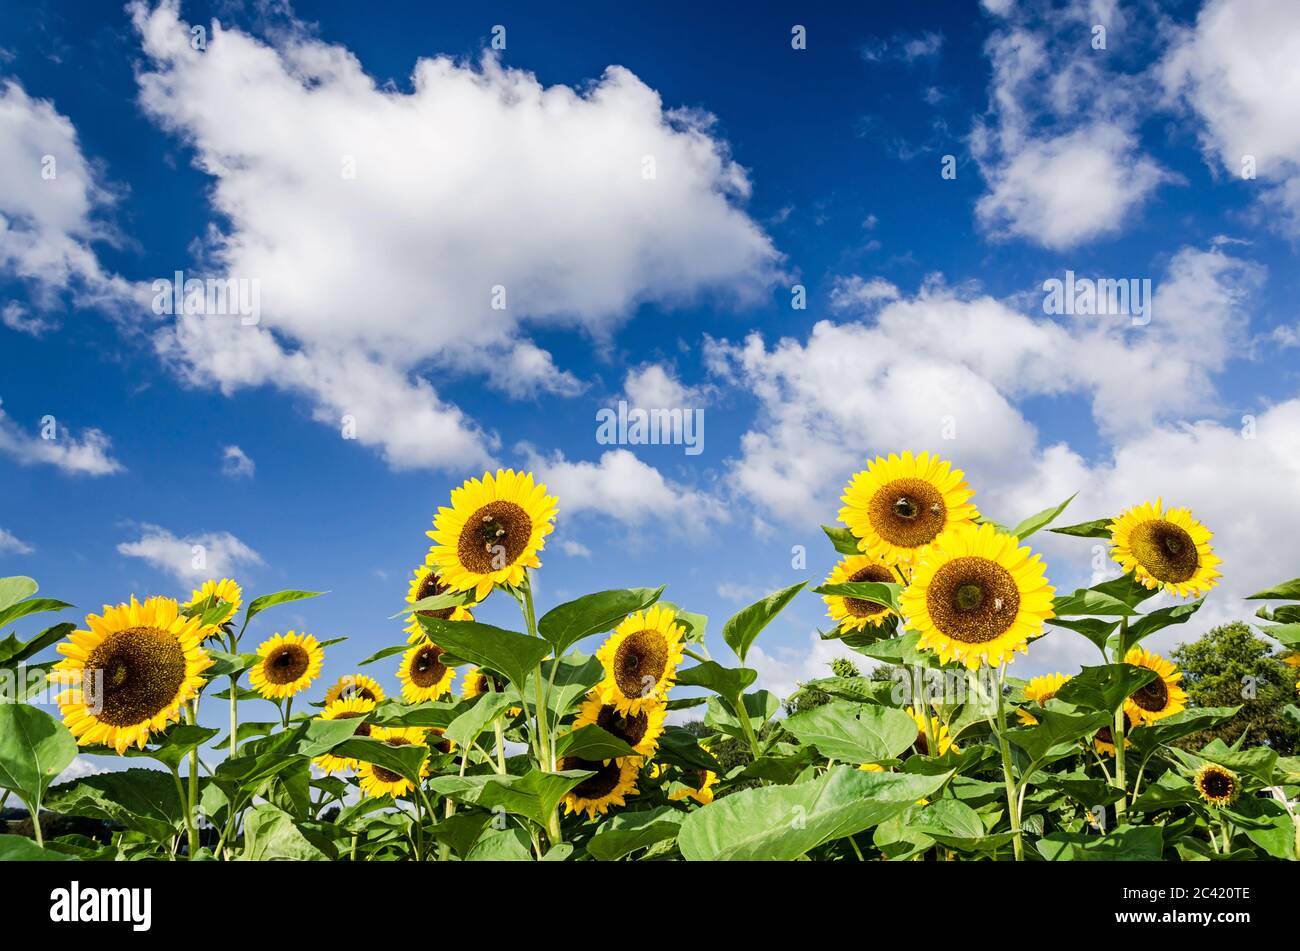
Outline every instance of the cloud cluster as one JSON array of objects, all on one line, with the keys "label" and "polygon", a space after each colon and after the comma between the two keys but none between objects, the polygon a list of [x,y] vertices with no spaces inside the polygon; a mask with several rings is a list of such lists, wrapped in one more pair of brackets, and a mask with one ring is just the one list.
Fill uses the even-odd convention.
[{"label": "cloud cluster", "polygon": [[164,528],[148,524],[141,526],[141,537],[134,541],[121,543],[117,547],[119,554],[140,559],[183,584],[196,584],[210,578],[234,576],[242,569],[263,564],[260,554],[229,532],[209,532],[178,536]]},{"label": "cloud cluster", "polygon": [[0,452],[9,455],[20,465],[51,465],[70,475],[102,476],[121,472],[125,467],[111,455],[111,439],[98,429],[90,428],[75,436],[55,420],[46,422],[41,433],[29,433],[0,408]]}]

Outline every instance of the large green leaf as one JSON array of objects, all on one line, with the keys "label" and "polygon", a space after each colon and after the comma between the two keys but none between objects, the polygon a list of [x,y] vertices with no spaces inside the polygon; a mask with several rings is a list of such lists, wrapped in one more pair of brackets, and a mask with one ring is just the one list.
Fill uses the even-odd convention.
[{"label": "large green leaf", "polygon": [[445,737],[460,746],[467,746],[478,738],[480,733],[512,704],[512,698],[504,693],[493,692],[480,695],[464,712],[457,716],[446,729]]},{"label": "large green leaf", "polygon": [[1121,601],[1132,607],[1135,607],[1158,594],[1159,588],[1149,588],[1137,580],[1134,572],[1130,572],[1092,586],[1092,590]]},{"label": "large green leaf", "polygon": [[918,648],[920,632],[912,631],[899,636],[876,641],[872,643],[856,647],[857,652],[869,657],[891,664],[907,666],[930,666],[936,662],[936,656],[933,652]]},{"label": "large green leaf", "polygon": [[[558,716],[564,716],[604,678],[604,667],[598,659],[574,652],[557,659],[552,659],[542,663],[542,676],[551,681],[551,689],[547,697],[548,707]],[[535,691],[531,685],[525,692],[525,696],[535,696]]]},{"label": "large green leaf", "polygon": [[1058,505],[1041,511],[1027,518],[1012,529],[1011,534],[1022,540],[1049,525],[1058,517],[1073,500],[1077,496],[1077,492]]},{"label": "large green leaf", "polygon": [[834,700],[830,703],[794,714],[784,721],[784,727],[804,744],[814,746],[824,757],[852,764],[873,763],[898,757],[916,741],[917,725],[908,714],[896,708]]},{"label": "large green leaf", "polygon": [[1149,612],[1130,624],[1126,638],[1128,646],[1135,646],[1144,639],[1169,626],[1185,623],[1197,612],[1204,602],[1204,597],[1197,600],[1179,604]]},{"label": "large green leaf", "polygon": [[518,688],[526,684],[528,675],[552,649],[548,641],[474,621],[446,621],[420,615],[418,619],[428,637],[436,644],[458,657],[478,666],[499,672]]},{"label": "large green leaf", "polygon": [[1247,600],[1300,600],[1300,578],[1296,578],[1248,596]]},{"label": "large green leaf", "polygon": [[1112,715],[1099,711],[1078,711],[1071,707],[1061,708],[1055,700],[1038,715],[1039,723],[1034,727],[1007,730],[1007,735],[1010,740],[1029,754],[1032,760],[1048,761],[1062,755],[1068,755],[1068,745],[1110,724],[1113,720]]},{"label": "large green leaf", "polygon": [[[59,600],[43,598],[27,598],[0,611],[0,630],[14,621],[33,614],[59,611],[71,608],[72,605]],[[0,659],[4,656],[0,649]]]},{"label": "large green leaf", "polygon": [[790,602],[807,585],[804,581],[775,592],[743,609],[727,621],[723,629],[723,639],[732,649],[743,665],[749,649],[758,635]]},{"label": "large green leaf", "polygon": [[588,761],[600,761],[637,755],[635,750],[623,740],[609,733],[594,723],[576,730],[567,732],[558,738],[556,748],[557,756],[572,756]]},{"label": "large green leaf", "polygon": [[591,771],[573,770],[550,773],[534,769],[521,777],[512,775],[460,776],[451,775],[436,777],[427,783],[433,792],[488,809],[499,808],[509,813],[523,816],[545,828],[551,814],[567,792],[591,775]]},{"label": "large green leaf", "polygon": [[1111,536],[1111,519],[1105,518],[1067,526],[1049,529],[1054,533],[1078,537],[1098,538],[1110,540]]},{"label": "large green leaf", "polygon": [[1259,626],[1261,631],[1288,647],[1295,648],[1300,648],[1300,622],[1294,622],[1280,625]]},{"label": "large green leaf", "polygon": [[814,593],[822,595],[837,596],[869,602],[886,606],[896,614],[901,614],[900,596],[901,585],[889,582],[862,582],[843,582],[823,585],[814,589]]},{"label": "large green leaf", "polygon": [[[11,635],[0,642],[0,664],[16,664],[26,660],[48,647],[65,639],[76,627],[75,623],[65,622],[48,628],[27,641],[20,641],[16,635]],[[34,602],[26,601],[21,604],[29,604]]]},{"label": "large green leaf", "polygon": [[102,773],[55,787],[49,791],[47,806],[54,811],[116,823],[158,841],[164,841],[178,830],[184,822],[184,811],[174,778],[169,773],[153,769],[132,768],[124,771]]},{"label": "large green leaf", "polygon": [[603,822],[595,834],[587,843],[587,851],[594,858],[604,861],[616,860],[632,852],[676,837],[685,814],[666,805],[647,811],[617,814]]},{"label": "large green leaf", "polygon": [[0,610],[6,610],[19,602],[32,596],[40,589],[33,579],[23,576],[0,577]]},{"label": "large green leaf", "polygon": [[440,594],[435,594],[403,606],[398,612],[389,616],[390,620],[410,615],[418,612],[435,612],[468,604],[473,601],[473,590],[447,591]]},{"label": "large green leaf", "polygon": [[244,628],[248,625],[254,617],[268,608],[282,604],[316,597],[321,595],[325,592],[317,592],[289,589],[257,597],[248,606],[245,617]]},{"label": "large green leaf", "polygon": [[221,732],[215,728],[209,728],[188,724],[178,724],[173,726],[152,745],[142,750],[137,748],[129,748],[123,755],[131,757],[145,757],[154,759],[164,764],[170,769],[177,769],[192,750],[203,745]]},{"label": "large green leaf", "polygon": [[1162,833],[1158,827],[1120,826],[1105,834],[1056,832],[1049,833],[1037,841],[1036,846],[1041,855],[1049,861],[1071,860],[1080,861],[1155,861],[1161,858],[1163,847]]},{"label": "large green leaf", "polygon": [[38,812],[48,786],[77,756],[77,743],[68,728],[44,711],[26,704],[0,703],[0,788],[10,789],[34,812]]},{"label": "large green leaf", "polygon": [[664,592],[664,586],[655,589],[645,588],[608,590],[588,595],[560,605],[545,614],[538,623],[538,630],[541,636],[551,643],[557,655],[561,655],[571,646],[586,637],[611,630],[630,614],[644,610],[654,604]]},{"label": "large green leaf", "polygon": [[32,839],[16,835],[0,834],[0,862],[63,861],[77,861],[75,857],[47,849],[37,845]]},{"label": "large green leaf", "polygon": [[1194,707],[1161,719],[1128,734],[1136,751],[1144,753],[1193,733],[1218,727],[1230,721],[1242,707]]},{"label": "large green leaf", "polygon": [[1134,608],[1120,599],[1104,592],[1094,589],[1078,589],[1073,594],[1058,596],[1053,600],[1053,611],[1056,617],[1089,616],[1131,616],[1137,613]]},{"label": "large green leaf", "polygon": [[861,832],[905,810],[919,799],[932,795],[952,774],[929,776],[865,772],[849,766],[837,766],[812,780],[788,786],[767,786],[744,790],[717,800],[689,814],[678,836],[678,846],[688,860],[795,860],[823,843]]},{"label": "large green leaf", "polygon": [[1088,617],[1074,618],[1058,618],[1049,619],[1048,623],[1054,626],[1065,628],[1076,632],[1084,636],[1105,653],[1112,634],[1117,630],[1119,622]]},{"label": "large green leaf", "polygon": [[253,861],[279,860],[308,861],[326,860],[332,857],[322,850],[320,837],[310,837],[289,813],[268,803],[262,803],[250,810],[244,820],[244,858]]},{"label": "large green leaf", "polygon": [[1129,664],[1114,664],[1092,667],[1085,667],[1062,686],[1055,696],[1063,703],[1071,704],[1086,710],[1103,711],[1113,714],[1131,694],[1156,678],[1155,671]]},{"label": "large green leaf", "polygon": [[677,686],[697,686],[711,690],[725,698],[734,698],[738,696],[757,679],[757,671],[749,668],[726,668],[714,661],[707,661],[677,672]]},{"label": "large green leaf", "polygon": [[373,764],[397,774],[414,784],[419,784],[421,767],[429,754],[429,747],[416,744],[392,745],[384,741],[367,737],[354,737],[344,741],[335,748],[336,755]]}]

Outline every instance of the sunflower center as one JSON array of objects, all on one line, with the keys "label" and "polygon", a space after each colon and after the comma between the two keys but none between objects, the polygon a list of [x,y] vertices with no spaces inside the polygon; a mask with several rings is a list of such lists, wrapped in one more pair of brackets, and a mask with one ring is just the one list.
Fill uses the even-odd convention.
[{"label": "sunflower center", "polygon": [[[850,583],[865,582],[889,582],[893,580],[888,568],[875,564],[865,566],[857,571],[846,580]],[[877,615],[886,610],[884,605],[856,598],[844,598],[845,610],[854,617],[869,617]]]},{"label": "sunflower center", "polygon": [[[149,719],[169,707],[179,693],[186,677],[186,659],[182,646],[173,635],[156,627],[136,627],[109,634],[88,656],[83,681],[83,694],[88,708],[99,709],[97,719],[116,727],[135,725]],[[102,679],[95,677],[94,673],[102,673]]]},{"label": "sunflower center", "polygon": [[[375,764],[370,764],[374,777],[385,783],[396,783],[405,781],[405,777],[400,774]],[[384,741],[387,745],[395,747],[409,745],[410,741],[402,737],[388,737]]]},{"label": "sunflower center", "polygon": [[[435,572],[429,571],[421,582],[416,593],[416,601],[442,594],[448,590],[448,586],[442,582],[440,576]],[[448,620],[455,611],[455,606],[442,609],[416,612],[421,616]]]},{"label": "sunflower center", "polygon": [[1233,787],[1232,779],[1225,773],[1215,770],[1208,770],[1201,776],[1201,789],[1208,796],[1216,798],[1226,798],[1231,794]]},{"label": "sunflower center", "polygon": [[483,574],[508,567],[516,561],[526,548],[532,533],[532,522],[526,511],[519,505],[513,502],[498,500],[477,509],[468,519],[458,539],[458,555],[462,564],[471,571]]},{"label": "sunflower center", "polygon": [[1168,690],[1163,678],[1157,676],[1155,680],[1145,685],[1130,695],[1130,699],[1140,708],[1149,712],[1159,712],[1165,709],[1169,698]]},{"label": "sunflower center", "polygon": [[937,570],[927,591],[927,604],[931,618],[941,633],[954,640],[967,644],[982,644],[994,640],[1010,628],[1017,615],[1020,604],[1020,595],[1014,579],[1006,569],[992,560],[977,556],[963,556],[946,563]]},{"label": "sunflower center", "polygon": [[[1114,744],[1114,737],[1112,727],[1108,725],[1100,728],[1096,734],[1096,739],[1104,743],[1110,744]],[[1126,735],[1131,725],[1131,720],[1128,714],[1124,713],[1124,723]]]},{"label": "sunflower center", "polygon": [[1130,547],[1141,566],[1159,581],[1178,583],[1190,579],[1195,573],[1199,565],[1197,548],[1189,533],[1179,526],[1165,520],[1149,520],[1136,526],[1131,533]]},{"label": "sunflower center", "polygon": [[921,479],[905,478],[891,481],[877,491],[868,504],[868,514],[872,527],[882,539],[900,547],[915,548],[928,544],[940,533],[946,522],[947,509],[941,494],[931,483]]},{"label": "sunflower center", "polygon": [[665,673],[668,659],[668,645],[662,633],[652,630],[643,630],[628,635],[620,644],[615,653],[613,665],[615,679],[623,696],[630,698],[640,698],[649,696]]},{"label": "sunflower center", "polygon": [[649,716],[643,712],[630,715],[620,714],[614,705],[603,705],[597,717],[597,725],[611,734],[624,740],[628,745],[636,747],[646,735],[649,723]]},{"label": "sunflower center", "polygon": [[579,798],[589,800],[599,800],[610,794],[619,784],[622,771],[618,761],[613,759],[606,763],[586,760],[574,757],[565,757],[560,764],[560,770],[592,770],[596,774],[585,779],[572,789],[572,793]]},{"label": "sunflower center", "polygon": [[300,679],[310,666],[310,654],[301,644],[285,643],[276,647],[269,653],[264,662],[264,672],[268,681],[276,685],[291,684]]},{"label": "sunflower center", "polygon": [[424,688],[432,687],[440,681],[445,674],[447,668],[440,661],[443,650],[435,645],[427,644],[418,648],[409,665],[408,672],[411,680],[417,687]]},{"label": "sunflower center", "polygon": [[915,747],[920,754],[926,756],[930,756],[927,737],[923,728],[919,728],[915,742]]}]

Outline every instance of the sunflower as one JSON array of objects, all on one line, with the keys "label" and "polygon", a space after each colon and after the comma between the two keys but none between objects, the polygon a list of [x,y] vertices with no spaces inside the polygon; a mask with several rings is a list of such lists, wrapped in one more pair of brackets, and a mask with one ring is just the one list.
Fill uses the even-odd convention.
[{"label": "sunflower", "polygon": [[[952,739],[948,725],[941,722],[937,716],[930,716],[931,729],[934,733],[939,756],[945,755],[950,751],[959,753],[960,749]],[[913,744],[921,755],[930,755],[925,722],[921,714],[909,705],[905,711],[917,725],[917,736]]]},{"label": "sunflower", "polygon": [[636,713],[661,701],[674,681],[677,667],[684,655],[682,626],[674,623],[674,611],[657,605],[644,612],[637,612],[625,618],[596,653],[604,668],[605,678],[598,687],[605,703],[613,705],[624,714]]},{"label": "sunflower", "polygon": [[449,692],[455,673],[454,669],[441,663],[443,649],[427,641],[411,648],[404,653],[397,675],[402,684],[402,694],[407,703],[416,703],[437,699]]},{"label": "sunflower", "polygon": [[1137,580],[1148,589],[1163,588],[1181,597],[1202,594],[1215,586],[1220,573],[1216,568],[1221,562],[1208,544],[1213,534],[1203,525],[1194,519],[1187,508],[1163,509],[1161,498],[1152,503],[1147,502],[1130,509],[1113,522],[1111,528],[1112,545],[1111,556],[1128,572],[1134,572]]},{"label": "sunflower", "polygon": [[[439,573],[428,563],[414,569],[405,603],[415,604],[424,599],[449,592],[448,586],[442,582]],[[429,611],[418,611],[408,616],[408,622],[405,630],[408,635],[408,642],[413,644],[427,637],[419,621],[417,616],[457,621],[474,619],[469,609],[462,604],[451,607]]]},{"label": "sunflower", "polygon": [[525,569],[541,567],[538,552],[543,548],[545,536],[553,530],[558,499],[546,494],[546,487],[535,483],[531,473],[517,473],[512,470],[497,470],[495,476],[486,472],[482,480],[472,478],[451,493],[451,508],[441,507],[434,519],[434,530],[427,533],[434,543],[426,563],[438,572],[440,582],[453,591],[475,590],[475,600],[483,600],[497,583],[520,585],[525,577]]},{"label": "sunflower", "polygon": [[624,806],[627,796],[638,794],[636,782],[640,766],[640,758],[636,757],[598,761],[591,761],[574,757],[563,757],[558,765],[559,771],[574,770],[589,770],[595,773],[580,782],[565,795],[565,814],[586,812],[589,818],[594,819],[597,814],[603,815],[613,806]]},{"label": "sunflower", "polygon": [[1125,711],[1136,724],[1151,723],[1186,709],[1187,693],[1177,684],[1182,676],[1175,665],[1159,655],[1145,651],[1140,647],[1132,647],[1125,656],[1124,663],[1156,671],[1157,678],[1134,692],[1125,700]]},{"label": "sunflower", "polygon": [[908,451],[900,457],[892,454],[886,459],[878,457],[864,470],[855,474],[845,489],[839,516],[857,539],[860,551],[890,565],[909,563],[944,531],[956,525],[972,522],[979,515],[969,500],[975,493],[965,483],[963,473],[935,455],[924,452],[915,457]]},{"label": "sunflower", "polygon": [[[367,795],[377,798],[387,794],[395,798],[408,794],[414,789],[414,785],[401,775],[376,764],[362,761],[358,767],[358,780],[361,790]],[[391,746],[420,745],[425,744],[425,730],[418,728],[388,728],[373,726],[370,733],[371,738],[381,740]],[[421,763],[420,774],[421,780],[429,775],[428,756]]]},{"label": "sunflower", "polygon": [[667,798],[671,801],[683,801],[689,798],[702,805],[707,805],[713,802],[714,798],[713,787],[718,783],[718,776],[712,770],[686,770],[684,775],[693,778],[693,783],[684,788],[669,793]]},{"label": "sunflower", "polygon": [[1048,583],[1042,558],[1021,545],[1015,537],[998,531],[989,523],[978,525],[962,524],[945,533],[918,559],[910,584],[902,592],[901,607],[908,627],[921,633],[917,646],[937,651],[941,661],[958,660],[973,670],[983,663],[995,666],[1013,659],[1015,651],[1027,652],[1027,641],[1042,634],[1045,621],[1052,617],[1053,589]]},{"label": "sunflower", "polygon": [[652,757],[657,749],[659,738],[663,731],[667,708],[666,701],[658,700],[644,706],[636,713],[621,713],[616,705],[604,702],[598,689],[588,694],[571,728],[575,731],[593,724],[624,741],[643,757]]},{"label": "sunflower", "polygon": [[[1099,729],[1094,737],[1094,747],[1097,753],[1116,757],[1116,749],[1112,727],[1108,725]],[[1124,745],[1126,750],[1132,744],[1129,736],[1133,721],[1126,711],[1124,715],[1125,734]]]},{"label": "sunflower", "polygon": [[884,772],[886,771],[884,767],[875,763],[862,763],[857,767],[859,770],[871,772]]},{"label": "sunflower", "polygon": [[[356,695],[330,701],[317,719],[323,720],[354,719],[364,717],[376,707],[376,701]],[[313,763],[327,774],[359,768],[359,762],[355,759],[337,756],[332,753],[327,753],[314,759]],[[369,723],[361,723],[353,736],[364,737],[372,736],[372,729]]]},{"label": "sunflower", "polygon": [[1235,773],[1217,764],[1207,763],[1198,770],[1195,776],[1195,785],[1200,796],[1208,805],[1219,806],[1229,805],[1236,799],[1240,791],[1240,784]]},{"label": "sunflower", "polygon": [[230,622],[238,612],[242,604],[242,589],[234,580],[225,578],[219,581],[207,580],[200,588],[192,590],[190,601],[184,604],[183,608],[188,609],[209,602],[214,606],[220,604],[228,608],[218,620],[211,622],[214,627]]},{"label": "sunflower", "polygon": [[[1300,668],[1300,653],[1294,653],[1284,659],[1284,663],[1295,668]],[[1300,689],[1300,679],[1297,682],[1297,688]]]},{"label": "sunflower", "polygon": [[[1063,685],[1071,679],[1071,675],[1060,673],[1055,673],[1032,678],[1024,689],[1024,695],[1027,701],[1041,706],[1054,697]],[[1019,709],[1016,712],[1022,726],[1032,726],[1038,723],[1038,719],[1025,710]]]},{"label": "sunflower", "polygon": [[[488,672],[476,666],[472,666],[465,672],[462,684],[462,699],[472,699],[489,692],[504,692],[506,688],[506,681],[498,675]],[[523,712],[523,708],[519,706],[510,706],[507,711],[509,717],[514,717]]]},{"label": "sunflower", "polygon": [[262,643],[256,652],[261,659],[251,670],[249,675],[252,686],[266,699],[287,699],[307,688],[320,673],[323,662],[323,650],[313,635],[290,632],[284,635],[277,634]]},{"label": "sunflower", "polygon": [[[883,605],[856,598],[827,595],[822,597],[827,605],[829,616],[838,622],[842,631],[864,630],[869,626],[879,626],[889,618],[889,609]],[[878,582],[895,583],[899,580],[882,561],[867,555],[852,555],[844,558],[834,567],[826,580],[826,584],[866,582]]]},{"label": "sunflower", "polygon": [[378,703],[386,699],[386,693],[380,684],[371,677],[361,674],[349,674],[341,677],[327,692],[324,699],[324,706],[328,708],[332,704],[340,699],[357,698],[368,700]]},{"label": "sunflower", "polygon": [[101,616],[91,614],[86,617],[87,630],[75,630],[56,648],[64,657],[48,674],[49,681],[70,687],[56,698],[64,720],[80,745],[110,745],[120,754],[133,745],[143,749],[151,735],[179,719],[181,705],[196,697],[205,680],[202,674],[213,662],[201,645],[204,632],[200,619],[180,615],[176,599],[153,597],[140,604],[133,596],[129,604],[105,605]]}]

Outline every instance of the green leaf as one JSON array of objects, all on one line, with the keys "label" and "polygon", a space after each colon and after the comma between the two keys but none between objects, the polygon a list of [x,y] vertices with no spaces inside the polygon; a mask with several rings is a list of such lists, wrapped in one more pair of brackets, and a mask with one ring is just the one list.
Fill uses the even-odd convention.
[{"label": "green leaf", "polygon": [[450,591],[433,595],[404,606],[396,613],[389,616],[389,620],[405,617],[415,613],[424,611],[435,612],[464,605],[473,602],[473,590],[464,591]]},{"label": "green leaf", "polygon": [[176,724],[152,746],[144,749],[130,748],[123,755],[137,757],[146,757],[154,759],[162,763],[170,769],[177,769],[191,751],[215,737],[220,731],[214,728],[205,728],[197,725],[185,724]]},{"label": "green leaf", "polygon": [[821,525],[823,532],[827,535],[836,551],[841,554],[852,555],[860,553],[858,546],[858,540],[847,527]]},{"label": "green leaf", "polygon": [[1121,601],[1135,608],[1140,604],[1153,597],[1159,592],[1157,588],[1148,588],[1137,580],[1133,571],[1115,578],[1092,586],[1092,590]]},{"label": "green leaf", "polygon": [[1070,704],[1086,710],[1103,711],[1112,714],[1137,690],[1156,678],[1155,671],[1129,664],[1114,664],[1092,667],[1085,667],[1062,686],[1055,696],[1063,703]]},{"label": "green leaf", "polygon": [[1200,798],[1194,785],[1174,770],[1169,770],[1160,775],[1158,779],[1145,787],[1140,795],[1129,806],[1136,812],[1155,812],[1197,802]]},{"label": "green leaf", "polygon": [[[1256,593],[1250,596],[1245,600],[1300,600],[1300,578],[1296,578]],[[4,599],[0,598],[0,604]]]},{"label": "green leaf", "polygon": [[1126,641],[1130,647],[1136,645],[1144,639],[1166,627],[1184,623],[1203,605],[1204,597],[1197,600],[1168,607],[1149,612],[1130,625]]},{"label": "green leaf", "polygon": [[1143,726],[1126,734],[1131,740],[1135,749],[1140,753],[1144,753],[1188,735],[1204,730],[1213,729],[1230,721],[1242,707],[1194,707],[1161,719],[1147,726]]},{"label": "green leaf", "polygon": [[723,629],[723,639],[732,649],[743,665],[749,649],[758,635],[789,603],[807,585],[805,581],[773,593],[743,609],[726,622]]},{"label": "green leaf", "polygon": [[1110,540],[1112,519],[1105,518],[1081,523],[1073,525],[1050,529],[1054,533],[1078,537],[1098,538]]},{"label": "green leaf", "polygon": [[757,679],[757,671],[749,668],[726,668],[713,661],[707,661],[677,672],[677,686],[698,686],[712,691],[725,698],[733,698],[738,696]]},{"label": "green leaf", "polygon": [[457,856],[463,858],[467,856],[493,817],[488,813],[480,811],[459,812],[440,820],[433,830],[434,837],[438,842],[447,844]]},{"label": "green leaf", "polygon": [[465,857],[465,861],[531,861],[533,857],[529,847],[528,837],[523,829],[517,826],[512,826],[504,830],[488,829]]},{"label": "green leaf", "polygon": [[552,812],[568,791],[594,773],[584,770],[573,770],[551,773],[533,769],[523,776],[503,775],[458,776],[452,775],[435,777],[427,783],[429,788],[438,795],[444,795],[491,810],[497,806],[509,813],[522,816],[545,828]]},{"label": "green leaf", "polygon": [[1093,643],[1104,653],[1110,638],[1118,627],[1119,621],[1108,621],[1097,618],[1052,618],[1047,622],[1051,625],[1071,630],[1081,634]]},{"label": "green leaf", "polygon": [[1057,596],[1053,602],[1053,611],[1056,617],[1087,616],[1131,616],[1137,613],[1134,608],[1120,599],[1096,589],[1079,589],[1070,595]]},{"label": "green leaf", "polygon": [[1163,848],[1163,835],[1158,827],[1119,826],[1106,834],[1053,832],[1041,837],[1036,844],[1038,851],[1049,861],[1071,860],[1080,861],[1155,861],[1161,859]]},{"label": "green leaf", "polygon": [[28,838],[16,835],[0,834],[0,862],[61,861],[77,861],[75,857],[44,849]]},{"label": "green leaf", "polygon": [[504,693],[493,692],[480,695],[471,706],[452,721],[445,731],[445,737],[460,746],[469,746],[488,725],[508,708],[514,702],[510,696]]},{"label": "green leaf", "polygon": [[642,588],[609,590],[588,595],[560,605],[545,614],[538,623],[539,634],[552,645],[556,654],[561,655],[572,645],[589,636],[610,631],[629,615],[646,609],[658,601],[664,590],[664,585],[656,589]]},{"label": "green leaf", "polygon": [[54,811],[118,824],[155,840],[164,841],[176,832],[184,823],[184,811],[174,779],[169,773],[153,769],[132,768],[124,771],[101,773],[50,789],[47,806]]},{"label": "green leaf", "polygon": [[1262,784],[1269,785],[1273,783],[1273,774],[1278,758],[1278,751],[1264,747],[1257,747],[1241,750],[1230,749],[1220,740],[1214,740],[1198,753],[1201,758],[1255,778]]},{"label": "green leaf", "polygon": [[0,577],[0,610],[6,610],[21,601],[32,596],[40,589],[33,579],[23,576]]},{"label": "green leaf", "polygon": [[473,621],[446,621],[421,615],[417,617],[426,634],[433,642],[454,655],[478,666],[499,672],[517,687],[525,686],[529,674],[552,649],[548,641]]},{"label": "green leaf", "polygon": [[1061,514],[1077,495],[1077,492],[1058,505],[1044,510],[1026,519],[1012,529],[1011,534],[1023,541],[1026,538],[1050,524]]},{"label": "green leaf", "polygon": [[401,776],[416,786],[420,783],[420,769],[430,752],[428,746],[413,744],[391,745],[381,740],[365,737],[354,737],[339,744],[335,749],[336,756],[356,759],[379,766]]},{"label": "green leaf", "polygon": [[[558,716],[564,716],[604,678],[604,668],[599,660],[574,651],[558,659],[552,659],[542,663],[542,677],[553,679],[552,687],[547,700],[548,707]],[[525,692],[530,696],[535,696],[535,692]]]},{"label": "green leaf", "polygon": [[261,596],[254,599],[248,606],[245,617],[244,625],[245,629],[253,618],[268,608],[282,604],[317,597],[324,593],[289,589]]},{"label": "green leaf", "polygon": [[244,859],[254,861],[279,860],[306,861],[322,861],[332,857],[321,850],[319,838],[314,843],[289,813],[269,803],[265,803],[252,808],[244,819]]},{"label": "green leaf", "polygon": [[783,726],[804,744],[814,746],[824,757],[855,765],[897,758],[917,741],[917,725],[908,714],[896,708],[835,700],[830,703],[794,714],[784,721]]},{"label": "green leaf", "polygon": [[557,739],[557,756],[570,756],[589,761],[600,761],[637,755],[636,751],[625,741],[609,733],[595,724],[590,724],[577,730],[565,733]]},{"label": "green leaf", "polygon": [[766,689],[742,694],[739,700],[740,707],[730,698],[711,697],[708,701],[708,708],[704,721],[706,725],[720,732],[737,737],[745,737],[744,729],[738,711],[742,707],[755,733],[760,732],[766,723],[780,710],[781,704],[779,698]]},{"label": "green leaf", "polygon": [[[48,647],[66,638],[76,627],[75,623],[66,622],[51,627],[25,642],[19,641],[16,635],[12,635],[0,642],[0,664],[16,664],[26,660]],[[34,602],[22,602],[28,604]]]},{"label": "green leaf", "polygon": [[711,753],[698,745],[698,739],[690,732],[679,727],[668,726],[660,738],[657,759],[683,768],[702,769],[722,773],[723,769]]},{"label": "green leaf", "polygon": [[1076,712],[1071,706],[1060,709],[1063,705],[1054,700],[1038,716],[1039,724],[1029,728],[1007,730],[1007,738],[1026,751],[1032,760],[1049,760],[1070,753],[1069,745],[1113,722],[1112,715],[1099,711]]},{"label": "green leaf", "polygon": [[216,677],[238,675],[256,665],[261,659],[259,655],[255,653],[232,654],[208,648],[207,653],[214,661],[213,665],[204,672],[204,676],[210,680]]},{"label": "green leaf", "polygon": [[920,637],[919,632],[912,631],[900,636],[882,640],[855,648],[857,652],[889,664],[908,666],[930,666],[936,659],[936,655],[929,651],[917,648]]},{"label": "green leaf", "polygon": [[0,611],[0,630],[14,621],[33,614],[60,611],[73,607],[65,602],[53,599],[47,599],[29,598],[12,605]]},{"label": "green leaf", "polygon": [[1300,623],[1293,623],[1278,625],[1260,626],[1261,631],[1288,647],[1295,648],[1300,648]]},{"label": "green leaf", "polygon": [[823,585],[813,590],[815,594],[838,596],[884,605],[897,614],[902,614],[899,600],[901,585],[889,582],[867,582],[845,582]]},{"label": "green leaf", "polygon": [[368,657],[360,662],[358,666],[366,666],[396,655],[404,653],[410,649],[412,645],[402,645],[386,647]]},{"label": "green leaf", "polygon": [[795,860],[823,843],[866,830],[904,811],[917,800],[932,795],[951,775],[928,776],[865,772],[849,766],[837,766],[817,777],[791,786],[766,786],[738,791],[688,814],[678,835],[678,846],[687,860]]},{"label": "green leaf", "polygon": [[11,790],[26,804],[31,812],[38,813],[45,793],[51,783],[73,760],[77,753],[76,741],[68,728],[44,711],[25,704],[0,704],[0,787]]},{"label": "green leaf", "polygon": [[684,813],[667,806],[663,806],[647,811],[617,814],[603,822],[595,834],[587,843],[587,851],[593,858],[603,861],[614,861],[632,852],[676,837],[684,817]]}]

